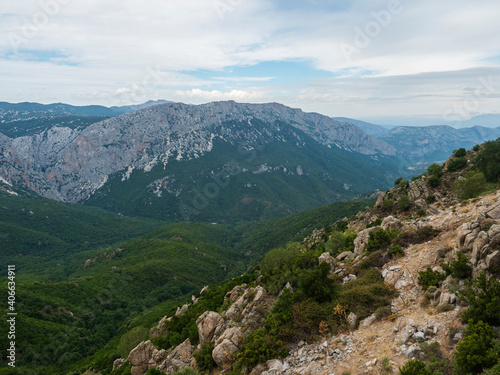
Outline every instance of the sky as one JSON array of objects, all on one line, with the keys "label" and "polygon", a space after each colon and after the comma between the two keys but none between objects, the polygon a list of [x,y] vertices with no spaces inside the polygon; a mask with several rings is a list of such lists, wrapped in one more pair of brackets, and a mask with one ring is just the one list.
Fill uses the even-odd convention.
[{"label": "sky", "polygon": [[0,101],[16,102],[31,101],[45,103],[62,102],[77,105],[99,104],[108,106],[136,104],[159,99],[197,104],[220,100],[257,103],[278,102],[310,112],[363,119],[405,117],[459,121],[484,113],[499,113],[500,107],[500,2],[496,0],[473,2],[469,0],[356,0],[350,1],[328,0],[105,0],[4,0],[0,9]]}]

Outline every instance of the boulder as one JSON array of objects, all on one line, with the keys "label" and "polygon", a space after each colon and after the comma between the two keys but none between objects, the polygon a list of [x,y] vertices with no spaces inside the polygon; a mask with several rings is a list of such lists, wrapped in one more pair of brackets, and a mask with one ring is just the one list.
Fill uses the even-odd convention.
[{"label": "boulder", "polygon": [[115,370],[123,365],[126,361],[126,360],[122,358],[120,358],[116,359],[113,363],[113,370]]},{"label": "boulder", "polygon": [[360,322],[359,328],[366,328],[370,326],[376,319],[376,318],[375,314],[373,314],[371,315]]},{"label": "boulder", "polygon": [[128,360],[132,367],[131,374],[134,375],[141,375],[145,373],[148,369],[148,365],[152,357],[154,350],[156,350],[154,346],[150,340],[142,342],[138,345],[130,352],[128,356]]},{"label": "boulder", "polygon": [[240,344],[243,336],[241,331],[239,327],[233,327],[226,330],[219,338],[216,342],[214,349],[212,352],[212,357],[219,367],[220,366],[233,360],[233,354],[237,351]]},{"label": "boulder", "polygon": [[321,264],[327,262],[330,266],[330,274],[333,274],[336,268],[337,263],[336,262],[336,261],[331,255],[329,252],[324,252],[326,253],[321,254],[318,259],[320,265]]},{"label": "boulder", "polygon": [[358,321],[358,317],[355,313],[352,312],[348,315],[347,319],[349,326],[352,329],[356,328]]},{"label": "boulder", "polygon": [[181,307],[178,307],[176,312],[175,314],[176,316],[180,316],[184,315],[187,310],[188,310],[189,306],[189,304],[186,304]]},{"label": "boulder", "polygon": [[475,266],[482,257],[482,251],[489,242],[489,236],[487,232],[481,231],[478,235],[478,236],[475,240],[472,246],[471,263]]},{"label": "boulder", "polygon": [[500,270],[500,251],[496,249],[496,251],[490,254],[486,257],[486,266],[488,271],[492,273],[498,273]]},{"label": "boulder", "polygon": [[222,325],[224,322],[223,318],[216,312],[210,311],[206,311],[196,321],[198,329],[200,345],[214,341],[216,335],[221,329]]},{"label": "boulder", "polygon": [[409,196],[411,202],[415,202],[419,199],[423,199],[425,200],[429,195],[429,191],[427,183],[425,176],[424,176],[419,179],[410,183],[409,186],[408,196]]},{"label": "boulder", "polygon": [[498,224],[492,225],[488,232],[489,240],[489,245],[491,248],[495,248],[496,245],[500,244],[500,225]]},{"label": "boulder", "polygon": [[341,253],[336,257],[336,261],[342,261],[346,259],[354,259],[356,256],[353,252],[349,251],[345,251]]},{"label": "boulder", "polygon": [[400,230],[403,226],[403,225],[400,220],[397,219],[392,216],[388,216],[382,221],[381,227],[385,230],[392,230],[390,229]]},{"label": "boulder", "polygon": [[358,235],[354,241],[354,253],[359,255],[365,252],[366,243],[368,242],[370,232],[377,228],[378,228],[378,226],[370,228],[366,229],[365,229],[359,232]]},{"label": "boulder", "polygon": [[500,203],[498,203],[485,213],[485,216],[488,218],[498,220],[496,219],[500,219]]},{"label": "boulder", "polygon": [[173,374],[183,368],[191,366],[193,359],[192,353],[193,355],[194,348],[191,344],[189,338],[175,348],[167,357],[161,364],[158,368],[159,370],[164,372],[167,374]]},{"label": "boulder", "polygon": [[282,374],[283,372],[283,364],[280,360],[274,359],[272,360],[270,360],[266,363],[268,367],[268,373],[271,375],[275,375]]},{"label": "boulder", "polygon": [[471,233],[472,229],[472,227],[471,229],[472,223],[468,222],[463,224],[458,228],[457,233],[457,241],[456,245],[460,250],[464,245],[465,239],[467,235]]}]

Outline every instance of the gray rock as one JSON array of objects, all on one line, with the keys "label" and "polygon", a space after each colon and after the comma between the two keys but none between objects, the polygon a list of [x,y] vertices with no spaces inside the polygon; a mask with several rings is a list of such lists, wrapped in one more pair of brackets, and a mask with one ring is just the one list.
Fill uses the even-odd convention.
[{"label": "gray rock", "polygon": [[347,251],[340,253],[335,259],[340,262],[346,259],[353,259],[357,256],[353,252]]},{"label": "gray rock", "polygon": [[376,318],[375,314],[373,314],[371,315],[360,322],[359,328],[366,328],[370,326],[376,319]]},{"label": "gray rock", "polygon": [[335,259],[333,258],[329,252],[326,252],[322,254],[318,257],[319,264],[325,263],[325,262],[329,264],[330,266],[330,274],[333,274],[335,270],[337,264]]},{"label": "gray rock", "polygon": [[358,320],[358,316],[355,313],[351,312],[350,313],[347,318],[347,320],[351,329],[352,329],[356,328]]},{"label": "gray rock", "polygon": [[403,226],[400,220],[397,219],[392,216],[388,216],[382,221],[381,228],[385,230],[395,229],[396,230],[400,230]]},{"label": "gray rock", "polygon": [[224,322],[223,318],[216,312],[210,311],[206,311],[196,321],[198,329],[200,345],[202,345],[209,342],[213,342],[215,339],[215,334],[220,332],[222,325]]}]

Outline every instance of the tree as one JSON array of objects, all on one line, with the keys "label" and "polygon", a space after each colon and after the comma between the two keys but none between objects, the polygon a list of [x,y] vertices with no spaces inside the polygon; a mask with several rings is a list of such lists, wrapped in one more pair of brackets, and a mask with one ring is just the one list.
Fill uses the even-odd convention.
[{"label": "tree", "polygon": [[495,347],[495,335],[492,327],[481,321],[475,323],[470,319],[464,340],[456,345],[455,362],[458,373],[469,374],[477,374],[481,373],[483,369],[491,367],[495,365],[499,359],[499,354]]},{"label": "tree", "polygon": [[427,170],[429,175],[434,176],[439,176],[442,172],[442,166],[436,163],[433,163],[433,164],[429,166]]},{"label": "tree", "polygon": [[480,171],[483,173],[487,181],[495,183],[500,181],[500,138],[495,141],[489,141],[484,144],[484,148],[478,155],[475,161],[475,163]]},{"label": "tree", "polygon": [[462,314],[462,319],[464,322],[469,320],[478,321],[480,320],[494,326],[500,326],[500,282],[494,279],[495,278],[488,279],[482,271],[479,276],[474,279],[472,283],[466,281],[466,287],[458,292],[461,298],[469,304],[469,308]]},{"label": "tree", "polygon": [[399,207],[402,210],[408,210],[410,206],[410,200],[408,195],[402,195],[399,199],[398,201]]},{"label": "tree", "polygon": [[454,183],[453,187],[453,191],[459,199],[468,199],[477,197],[481,193],[486,189],[486,182],[483,173],[475,171],[469,171],[466,176],[466,180],[458,180]]}]

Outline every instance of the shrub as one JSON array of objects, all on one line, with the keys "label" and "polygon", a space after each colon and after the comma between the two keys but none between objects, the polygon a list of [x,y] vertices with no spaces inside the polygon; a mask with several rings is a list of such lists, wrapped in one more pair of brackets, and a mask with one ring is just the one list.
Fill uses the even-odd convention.
[{"label": "shrub", "polygon": [[405,253],[402,247],[398,245],[390,245],[388,248],[387,254],[392,258],[397,257],[404,256],[405,254]]},{"label": "shrub", "polygon": [[442,166],[436,163],[432,163],[428,168],[427,171],[430,176],[439,176],[442,172]]},{"label": "shrub", "polygon": [[206,343],[201,346],[200,350],[193,353],[193,355],[196,360],[197,365],[200,370],[209,372],[217,366],[212,356],[212,352],[214,348],[214,343]]},{"label": "shrub", "polygon": [[461,200],[467,199],[474,198],[480,195],[487,187],[484,175],[483,173],[474,171],[470,171],[467,175],[465,180],[456,180],[453,186],[453,191],[457,196]]},{"label": "shrub", "polygon": [[384,200],[382,204],[382,209],[385,211],[391,211],[394,205],[394,201],[391,199],[387,199],[389,200]]},{"label": "shrub", "polygon": [[403,178],[404,177],[400,177],[396,179],[394,183],[395,186],[397,186],[402,182]]},{"label": "shrub", "polygon": [[156,368],[152,368],[148,370],[145,375],[163,375],[165,374]]},{"label": "shrub", "polygon": [[447,166],[448,171],[452,172],[457,171],[465,167],[467,163],[467,159],[464,157],[460,157],[450,161]]},{"label": "shrub", "polygon": [[443,374],[451,374],[452,368],[453,366],[451,360],[447,359],[441,350],[439,342],[425,343],[425,342],[420,344],[420,349],[428,368],[434,375]]},{"label": "shrub", "polygon": [[454,156],[458,158],[459,157],[464,157],[466,155],[466,151],[465,148],[461,148],[459,149],[454,152]]},{"label": "shrub", "polygon": [[368,224],[367,224],[366,228],[368,229],[369,228],[381,225],[382,221],[382,219],[378,218],[377,219]]},{"label": "shrub", "polygon": [[495,365],[499,359],[499,354],[495,347],[495,335],[492,328],[487,324],[480,321],[475,323],[471,320],[469,322],[464,340],[458,343],[456,347],[455,360],[455,364],[458,372],[466,374],[479,374],[483,369],[491,367]]},{"label": "shrub", "polygon": [[237,356],[237,361],[238,365],[248,368],[253,367],[259,363],[275,358],[284,357],[287,355],[287,351],[282,349],[283,342],[268,334],[265,328],[261,328],[254,331],[243,340],[240,353]]},{"label": "shrub", "polygon": [[437,229],[435,229],[431,226],[424,226],[419,228],[403,232],[396,238],[394,242],[402,247],[406,247],[412,244],[417,244],[421,243],[426,242],[437,236],[441,232]]},{"label": "shrub", "polygon": [[407,361],[404,366],[399,368],[400,374],[401,375],[433,375],[431,371],[427,369],[427,368],[426,364],[422,361],[417,359],[415,360],[411,360]]},{"label": "shrub", "polygon": [[474,322],[482,321],[494,326],[500,326],[500,282],[494,278],[488,279],[485,274],[481,272],[479,276],[472,281],[472,283],[466,281],[466,287],[458,292],[461,298],[469,304],[469,308],[462,313],[462,320],[466,322],[472,319]]},{"label": "shrub", "polygon": [[286,265],[291,263],[298,255],[300,251],[298,247],[292,245],[285,248],[277,248],[272,250],[268,253],[266,255],[260,264],[260,268],[264,275],[271,275],[277,273]]},{"label": "shrub", "polygon": [[416,214],[420,216],[420,217],[424,217],[427,216],[427,212],[425,208],[419,208],[416,212]]},{"label": "shrub", "polygon": [[376,228],[370,232],[368,240],[366,244],[366,251],[369,253],[379,250],[383,250],[387,249],[393,238],[394,238],[398,235],[398,231],[393,229],[387,231],[381,228]]},{"label": "shrub", "polygon": [[431,176],[428,180],[428,185],[431,187],[435,188],[439,186],[440,182],[440,178],[437,176]]},{"label": "shrub", "polygon": [[[198,375],[198,373],[193,369],[189,367],[185,367],[174,373],[174,375]],[[161,374],[164,375],[164,373]]]},{"label": "shrub", "polygon": [[399,208],[404,211],[409,209],[410,205],[410,200],[408,195],[403,195],[399,198],[398,202]]},{"label": "shrub", "polygon": [[446,278],[446,274],[435,271],[434,271],[429,267],[428,266],[427,270],[418,272],[419,275],[418,280],[418,284],[421,285],[422,289],[424,291],[431,286],[438,286],[440,281],[442,281]]},{"label": "shrub", "polygon": [[449,263],[441,263],[441,266],[448,276],[450,275],[456,278],[463,279],[470,278],[472,274],[472,268],[468,259],[462,252],[457,252],[457,259]]},{"label": "shrub", "polygon": [[304,270],[299,276],[299,288],[303,291],[305,295],[312,298],[318,302],[327,302],[332,300],[336,289],[334,280],[328,277],[330,270],[330,266],[327,262],[320,264],[315,270]]}]

